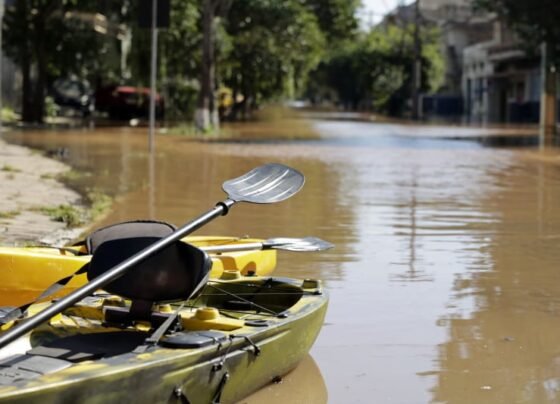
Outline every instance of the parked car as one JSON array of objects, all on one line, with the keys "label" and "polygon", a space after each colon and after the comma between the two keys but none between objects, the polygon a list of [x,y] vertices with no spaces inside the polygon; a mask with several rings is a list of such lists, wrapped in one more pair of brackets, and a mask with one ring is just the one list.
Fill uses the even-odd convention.
[{"label": "parked car", "polygon": [[[147,118],[149,115],[149,108],[150,88],[126,86],[114,85],[98,89],[95,94],[95,105],[97,110],[103,112],[107,112],[111,119]],[[163,117],[164,111],[164,101],[162,96],[156,92],[155,102],[156,108],[156,116],[158,119]]]},{"label": "parked car", "polygon": [[67,78],[59,78],[54,81],[51,90],[51,95],[55,104],[62,109],[68,109],[76,111],[83,116],[88,116],[94,111],[94,105],[93,92],[88,82],[74,77]]}]

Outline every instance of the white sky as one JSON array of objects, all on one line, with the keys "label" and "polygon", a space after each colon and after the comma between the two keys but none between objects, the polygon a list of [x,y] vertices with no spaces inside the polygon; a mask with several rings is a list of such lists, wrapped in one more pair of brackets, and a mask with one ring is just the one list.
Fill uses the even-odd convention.
[{"label": "white sky", "polygon": [[[363,7],[359,15],[360,18],[365,26],[371,23],[375,23],[381,20],[383,16],[392,10],[399,4],[399,0],[362,0]],[[404,3],[407,4],[411,2],[411,0],[404,0]]]}]

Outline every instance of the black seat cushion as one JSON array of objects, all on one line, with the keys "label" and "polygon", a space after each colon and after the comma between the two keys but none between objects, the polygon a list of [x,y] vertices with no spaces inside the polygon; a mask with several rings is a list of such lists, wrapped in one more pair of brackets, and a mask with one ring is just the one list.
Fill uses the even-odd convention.
[{"label": "black seat cushion", "polygon": [[[134,300],[143,300],[157,302],[175,301],[188,299],[198,291],[207,281],[212,263],[207,254],[194,246],[181,242],[176,242],[131,268],[122,276],[104,287],[106,291]],[[93,279],[109,270],[152,243],[158,239],[143,237],[106,241],[98,247],[92,257],[87,275],[89,280]]]},{"label": "black seat cushion", "polygon": [[[177,241],[131,268],[122,276],[104,287],[106,291],[134,300],[142,300],[156,302],[176,301],[188,299],[196,293],[207,281],[212,263],[207,254],[198,248],[183,242]],[[162,234],[169,232],[169,225],[165,224],[153,231],[152,222],[134,222],[114,225],[99,233],[100,237],[93,237],[91,244],[95,247],[87,274],[89,280],[94,279],[155,242],[167,234]]]},{"label": "black seat cushion", "polygon": [[174,225],[165,222],[149,220],[137,220],[113,224],[99,229],[90,234],[85,241],[86,247],[89,254],[93,254],[100,245],[106,241],[134,237],[155,237],[159,238],[164,237],[172,233],[176,229]]}]

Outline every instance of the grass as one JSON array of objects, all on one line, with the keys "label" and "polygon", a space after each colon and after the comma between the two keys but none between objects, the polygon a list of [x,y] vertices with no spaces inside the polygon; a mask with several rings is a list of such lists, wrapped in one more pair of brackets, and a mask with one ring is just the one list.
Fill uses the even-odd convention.
[{"label": "grass", "polygon": [[21,170],[12,166],[8,164],[4,164],[0,169],[0,171],[13,173],[17,173],[21,172]]},{"label": "grass", "polygon": [[228,131],[221,129],[216,130],[212,128],[202,132],[196,128],[193,124],[180,124],[170,128],[164,133],[166,134],[178,136],[182,136],[195,139],[197,139],[227,137],[231,134]]},{"label": "grass", "polygon": [[92,221],[94,220],[109,210],[113,202],[112,198],[96,189],[87,191],[86,198],[90,206],[89,214]]},{"label": "grass", "polygon": [[0,219],[10,219],[14,218],[20,214],[21,214],[21,211],[19,210],[12,210],[10,211],[0,211]]},{"label": "grass", "polygon": [[72,169],[67,171],[66,171],[58,176],[58,179],[64,182],[68,182],[77,181],[86,176],[86,174]]},{"label": "grass", "polygon": [[72,205],[66,204],[61,204],[55,207],[41,207],[37,210],[48,215],[52,220],[65,223],[67,227],[76,227],[84,223],[84,215],[82,210]]},{"label": "grass", "polygon": [[8,107],[3,107],[0,112],[0,115],[3,122],[14,122],[18,120],[19,116],[15,113],[13,109]]},{"label": "grass", "polygon": [[65,223],[67,228],[79,227],[77,226],[83,225],[90,220],[94,220],[109,210],[113,201],[111,197],[96,190],[88,190],[85,199],[86,204],[89,205],[89,209],[69,204],[61,204],[57,206],[42,206],[33,208],[32,210],[48,215],[52,221]]},{"label": "grass", "polygon": [[41,179],[46,180],[56,179],[58,175],[52,174],[46,173],[48,174],[42,174],[40,177]]}]

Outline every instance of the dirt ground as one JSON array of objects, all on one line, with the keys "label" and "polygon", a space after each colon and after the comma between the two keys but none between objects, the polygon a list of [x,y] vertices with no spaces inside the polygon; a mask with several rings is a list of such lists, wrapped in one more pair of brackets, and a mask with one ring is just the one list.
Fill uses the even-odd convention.
[{"label": "dirt ground", "polygon": [[42,153],[25,147],[8,144],[0,138],[0,187],[1,191],[0,206],[0,245],[9,246],[16,246],[40,244],[60,245],[77,237],[83,229],[68,229],[65,223],[55,221],[43,210],[61,205],[72,205],[81,203],[81,196],[76,192],[68,188],[56,178],[71,168],[59,161],[46,157]]}]

